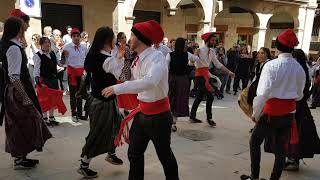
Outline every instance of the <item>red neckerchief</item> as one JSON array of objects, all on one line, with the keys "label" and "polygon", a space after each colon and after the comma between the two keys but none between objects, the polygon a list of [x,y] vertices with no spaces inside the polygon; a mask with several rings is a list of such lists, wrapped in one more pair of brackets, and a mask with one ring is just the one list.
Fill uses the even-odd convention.
[{"label": "red neckerchief", "polygon": [[136,66],[139,60],[139,56],[136,56],[131,67],[132,68]]}]

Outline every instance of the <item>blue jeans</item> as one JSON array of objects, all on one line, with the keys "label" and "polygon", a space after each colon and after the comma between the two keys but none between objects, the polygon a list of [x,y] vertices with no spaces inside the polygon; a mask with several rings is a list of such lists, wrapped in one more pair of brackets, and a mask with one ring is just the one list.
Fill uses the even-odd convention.
[{"label": "blue jeans", "polygon": [[220,88],[220,92],[223,94],[225,88],[228,80],[228,77],[230,76],[223,74],[219,75],[218,76],[219,80],[220,78],[221,83],[222,83]]}]

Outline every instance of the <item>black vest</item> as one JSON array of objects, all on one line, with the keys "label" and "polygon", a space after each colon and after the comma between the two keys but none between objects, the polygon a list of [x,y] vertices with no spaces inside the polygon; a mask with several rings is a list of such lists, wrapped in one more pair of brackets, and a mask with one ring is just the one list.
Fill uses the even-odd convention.
[{"label": "black vest", "polygon": [[35,53],[40,57],[41,61],[40,72],[40,76],[47,79],[56,79],[57,77],[57,59],[55,54],[52,50],[49,55],[50,55],[51,59],[49,58],[44,54],[42,54],[39,52]]},{"label": "black vest", "polygon": [[170,63],[169,74],[181,76],[184,75],[189,75],[188,57],[188,53],[186,52],[181,55],[176,54],[175,52],[171,52],[170,55],[171,59]]},{"label": "black vest", "polygon": [[106,73],[103,68],[103,64],[106,59],[111,56],[100,53],[94,58],[86,58],[84,65],[86,72],[91,74],[91,87],[92,89],[91,94],[93,97],[104,101],[108,101],[115,98],[115,96],[114,95],[108,98],[105,98],[102,94],[102,90],[107,87],[114,85],[118,82],[117,81],[114,75],[110,73]]},{"label": "black vest", "polygon": [[[28,96],[32,101],[37,110],[42,114],[41,108],[37,97],[35,92],[34,85],[32,83],[28,68],[27,67],[28,59],[27,57],[24,49],[13,42],[9,41],[8,43],[1,42],[0,53],[0,58],[2,62],[2,66],[4,75],[4,79],[6,79],[7,80],[3,82],[4,86],[2,87],[6,87],[9,82],[8,69],[8,63],[6,55],[6,53],[10,47],[14,45],[19,47],[22,57],[20,79],[21,82],[24,87],[24,89]],[[3,114],[5,107],[1,106],[0,120],[0,124],[3,117]],[[3,95],[2,93],[3,97],[5,97],[4,93]]]}]

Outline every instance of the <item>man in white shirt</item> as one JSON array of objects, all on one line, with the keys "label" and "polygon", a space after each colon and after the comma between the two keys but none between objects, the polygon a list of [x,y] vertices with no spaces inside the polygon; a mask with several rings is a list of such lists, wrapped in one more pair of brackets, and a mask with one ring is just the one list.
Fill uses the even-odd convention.
[{"label": "man in white shirt", "polygon": [[[130,163],[129,180],[144,180],[144,154],[150,140],[153,142],[159,158],[163,166],[165,174],[167,180],[178,180],[178,166],[174,155],[170,146],[172,118],[170,111],[170,106],[168,96],[168,67],[165,58],[162,53],[152,48],[151,45],[161,43],[164,34],[161,27],[155,20],[149,21],[135,24],[132,29],[131,42],[131,49],[137,52],[137,57],[132,64],[131,69],[133,80],[109,87],[103,90],[102,94],[107,97],[114,94],[118,95],[123,94],[138,94],[139,106],[123,120],[118,136],[116,139],[115,144],[119,143],[123,134],[126,139],[126,135],[122,133],[134,115],[134,120],[130,130],[129,139],[125,140],[130,140],[128,155]],[[119,77],[124,63],[124,48],[118,51],[117,58],[108,58],[103,65],[104,71],[113,73],[115,77]]]},{"label": "man in white shirt", "polygon": [[216,42],[215,38],[214,33],[210,32],[202,35],[202,39],[205,41],[206,45],[199,50],[199,56],[200,60],[195,62],[196,70],[195,86],[197,86],[196,98],[193,104],[190,115],[190,121],[194,123],[202,123],[202,121],[196,118],[197,110],[204,96],[207,96],[206,104],[206,108],[207,120],[211,127],[215,127],[216,123],[212,119],[212,105],[214,97],[212,93],[213,89],[209,83],[209,78],[210,78],[208,69],[211,62],[215,65],[216,68],[221,69],[225,73],[234,78],[234,73],[229,70],[221,63],[219,61],[216,56],[215,50],[213,48]]},{"label": "man in white shirt", "polygon": [[67,35],[66,33],[63,37],[63,41],[65,45],[71,43],[72,43],[71,33],[72,29],[72,27],[71,26],[67,26],[66,31],[67,29]]},{"label": "man in white shirt", "polygon": [[67,64],[67,69],[69,86],[70,94],[70,103],[72,112],[72,116],[75,117],[74,121],[82,120],[86,120],[84,116],[82,116],[82,99],[80,98],[76,98],[75,94],[79,89],[81,81],[81,76],[83,75],[84,69],[84,63],[86,55],[88,50],[87,50],[86,46],[80,43],[80,33],[79,29],[75,28],[73,28],[71,34],[72,39],[72,43],[66,44],[64,47],[62,55],[61,64]]},{"label": "man in white shirt", "polygon": [[296,101],[302,100],[306,77],[305,72],[301,66],[292,56],[292,52],[299,42],[293,30],[289,29],[280,34],[277,38],[276,42],[276,46],[280,53],[277,59],[270,61],[265,64],[261,74],[257,90],[257,95],[254,99],[253,104],[253,112],[252,119],[256,124],[251,136],[250,144],[251,166],[251,176],[241,175],[242,180],[259,180],[260,169],[261,149],[260,147],[264,140],[269,138],[273,142],[269,143],[273,147],[266,146],[267,150],[275,154],[275,161],[273,171],[269,180],[279,180],[283,169],[285,165],[285,160],[289,147],[293,146],[298,143],[296,122],[294,120],[296,108]]}]

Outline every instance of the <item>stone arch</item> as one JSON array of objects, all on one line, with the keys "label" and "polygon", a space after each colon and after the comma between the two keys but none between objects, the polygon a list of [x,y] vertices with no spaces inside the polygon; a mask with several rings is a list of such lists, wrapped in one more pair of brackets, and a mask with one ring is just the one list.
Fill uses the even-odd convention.
[{"label": "stone arch", "polygon": [[[204,13],[204,21],[206,22],[210,22],[211,20],[212,15],[213,1],[203,0],[194,0],[200,3],[203,9]],[[126,6],[127,12],[127,17],[131,17],[133,16],[133,12],[136,4],[138,0],[125,0],[124,5]],[[166,1],[169,5],[170,9],[176,9],[178,5],[182,0],[166,0]]]},{"label": "stone arch", "polygon": [[253,37],[256,32],[256,28],[260,26],[260,19],[258,15],[253,10],[236,6],[228,6],[218,13],[215,18],[214,25],[216,29],[217,35],[218,33],[220,39],[224,42],[227,49],[232,47],[234,43],[246,44],[252,46],[254,45],[253,41],[254,41]]}]

